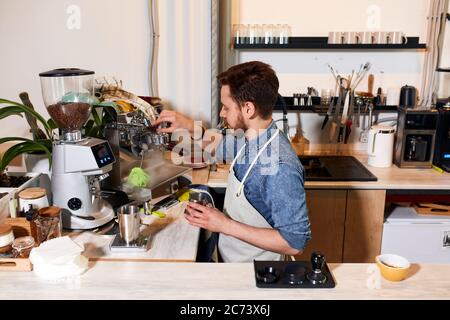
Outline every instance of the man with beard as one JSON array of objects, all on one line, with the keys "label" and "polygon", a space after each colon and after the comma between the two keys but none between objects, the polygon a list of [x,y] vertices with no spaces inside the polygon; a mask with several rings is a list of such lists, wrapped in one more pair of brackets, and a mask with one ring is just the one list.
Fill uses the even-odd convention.
[{"label": "man with beard", "polygon": [[[287,256],[300,255],[311,237],[310,226],[305,198],[303,168],[286,135],[280,132],[272,118],[273,107],[278,98],[279,81],[273,69],[265,63],[254,61],[233,66],[218,76],[222,107],[219,115],[225,119],[229,128],[245,131],[243,144],[238,150],[231,144],[225,142],[230,136],[221,141],[217,148],[218,157],[225,143],[228,157],[232,153],[235,160],[231,163],[224,203],[223,213],[217,209],[190,202],[187,208],[186,219],[191,224],[219,234],[218,251],[220,260],[226,262],[250,262],[254,260],[282,260]],[[173,132],[177,129],[186,129],[193,135],[195,121],[177,112],[164,110],[155,125],[165,122],[171,123],[168,128],[159,129],[160,132]]]}]

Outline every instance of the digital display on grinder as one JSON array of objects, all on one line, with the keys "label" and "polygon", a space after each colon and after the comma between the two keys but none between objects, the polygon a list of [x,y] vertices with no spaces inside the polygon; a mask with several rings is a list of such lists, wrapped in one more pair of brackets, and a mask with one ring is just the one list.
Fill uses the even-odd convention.
[{"label": "digital display on grinder", "polygon": [[105,143],[99,144],[92,147],[91,148],[98,166],[100,168],[113,163],[115,162],[115,159],[111,149],[108,143],[106,141]]}]

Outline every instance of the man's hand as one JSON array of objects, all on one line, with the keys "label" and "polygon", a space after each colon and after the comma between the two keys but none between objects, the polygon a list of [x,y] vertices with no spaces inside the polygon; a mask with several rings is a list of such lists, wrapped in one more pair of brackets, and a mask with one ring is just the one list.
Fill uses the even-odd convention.
[{"label": "man's hand", "polygon": [[188,202],[185,214],[185,218],[191,225],[206,229],[212,232],[218,232],[233,237],[257,247],[270,251],[288,255],[296,255],[301,253],[300,250],[292,248],[276,229],[255,227],[233,220],[217,209],[201,205],[197,203]]},{"label": "man's hand", "polygon": [[169,122],[171,127],[166,128],[162,128],[158,129],[158,133],[171,133],[178,129],[187,129],[192,135],[194,132],[194,120],[190,119],[189,117],[185,116],[178,112],[170,110],[163,110],[156,121],[154,125],[158,125],[164,122]]},{"label": "man's hand", "polygon": [[186,209],[187,213],[185,215],[186,219],[191,225],[203,228],[208,230],[212,232],[217,232],[227,234],[227,227],[231,220],[227,216],[217,209],[201,205],[197,203],[188,202],[188,205]]}]

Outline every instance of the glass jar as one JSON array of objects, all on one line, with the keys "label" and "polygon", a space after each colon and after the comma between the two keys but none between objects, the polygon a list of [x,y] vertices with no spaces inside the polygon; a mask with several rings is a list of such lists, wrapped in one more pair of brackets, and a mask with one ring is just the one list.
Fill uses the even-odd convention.
[{"label": "glass jar", "polygon": [[14,240],[13,244],[12,245],[13,250],[15,250],[17,255],[15,256],[22,258],[28,258],[32,249],[35,245],[35,241],[33,237],[29,236],[24,236],[26,237],[20,237]]},{"label": "glass jar", "polygon": [[52,206],[48,207],[44,207],[39,210],[38,216],[35,220],[37,231],[37,243],[40,244],[45,241],[53,239],[62,236],[62,231],[61,210],[59,207]]}]

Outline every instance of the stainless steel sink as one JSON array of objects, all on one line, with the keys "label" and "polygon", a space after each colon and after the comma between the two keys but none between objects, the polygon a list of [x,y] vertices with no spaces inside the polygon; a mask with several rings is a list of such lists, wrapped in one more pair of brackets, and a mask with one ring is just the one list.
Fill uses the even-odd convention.
[{"label": "stainless steel sink", "polygon": [[355,158],[351,156],[300,156],[299,158],[305,170],[305,180],[308,181],[377,181],[377,177],[372,174],[368,169]]}]

